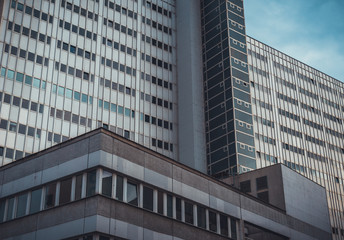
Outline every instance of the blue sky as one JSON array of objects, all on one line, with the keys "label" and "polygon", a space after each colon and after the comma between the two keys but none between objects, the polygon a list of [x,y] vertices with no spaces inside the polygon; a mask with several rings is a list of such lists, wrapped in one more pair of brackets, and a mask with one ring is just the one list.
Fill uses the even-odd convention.
[{"label": "blue sky", "polygon": [[344,0],[244,0],[246,24],[246,34],[274,48],[287,54],[292,57],[305,63],[333,77],[344,82]]}]

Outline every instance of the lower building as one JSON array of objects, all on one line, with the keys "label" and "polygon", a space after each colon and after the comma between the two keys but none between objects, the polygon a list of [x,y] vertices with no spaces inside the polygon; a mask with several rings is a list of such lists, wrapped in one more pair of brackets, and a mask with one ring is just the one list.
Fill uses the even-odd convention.
[{"label": "lower building", "polygon": [[[307,186],[311,190],[307,194],[313,198],[311,203],[306,202],[299,196],[286,200],[294,209],[305,208],[304,216],[279,206],[275,206],[255,197],[240,191],[236,188],[177,162],[107,130],[100,128],[9,164],[0,168],[0,227],[1,239],[176,239],[331,239],[331,231],[327,209],[325,189],[289,169],[283,167],[282,172],[294,177],[294,186]],[[292,188],[289,184],[285,187],[291,191],[297,188]],[[310,210],[304,206],[308,204],[313,207]]]}]

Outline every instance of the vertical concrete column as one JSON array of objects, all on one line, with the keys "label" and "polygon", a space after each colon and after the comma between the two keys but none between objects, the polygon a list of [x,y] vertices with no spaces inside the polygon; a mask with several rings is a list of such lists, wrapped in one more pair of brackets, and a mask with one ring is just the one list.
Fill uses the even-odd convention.
[{"label": "vertical concrete column", "polygon": [[201,12],[199,0],[176,0],[177,40],[177,76],[178,98],[178,133],[179,161],[206,174],[206,153],[205,130],[204,108],[203,87],[203,74],[201,28]]},{"label": "vertical concrete column", "polygon": [[87,173],[83,173],[82,180],[82,191],[81,198],[85,198],[86,196],[86,191],[87,177]]},{"label": "vertical concrete column", "polygon": [[72,179],[71,191],[71,195],[70,197],[71,201],[74,201],[75,200],[75,196],[76,182],[76,176],[73,176]]},{"label": "vertical concrete column", "polygon": [[157,213],[158,211],[158,192],[155,188],[153,191],[153,212]]},{"label": "vertical concrete column", "polygon": [[112,174],[112,191],[111,196],[112,198],[116,198],[116,187],[117,179],[116,174]]},{"label": "vertical concrete column", "polygon": [[193,218],[194,222],[194,226],[197,226],[198,222],[197,221],[198,216],[197,211],[197,205],[193,205],[193,216],[194,220]]},{"label": "vertical concrete column", "polygon": [[53,206],[58,206],[59,204],[60,189],[60,182],[61,181],[57,182],[56,186],[55,197],[55,205]]}]

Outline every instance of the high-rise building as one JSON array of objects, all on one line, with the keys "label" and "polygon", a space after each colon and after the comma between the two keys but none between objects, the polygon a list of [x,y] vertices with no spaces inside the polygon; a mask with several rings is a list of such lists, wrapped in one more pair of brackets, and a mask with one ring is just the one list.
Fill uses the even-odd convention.
[{"label": "high-rise building", "polygon": [[257,169],[276,163],[282,163],[286,165],[319,184],[327,188],[327,197],[334,239],[344,239],[344,161],[344,130],[343,126],[344,112],[344,83],[337,80],[252,38],[248,37],[247,42],[252,107]]},{"label": "high-rise building", "polygon": [[208,173],[220,178],[245,172],[277,163],[282,163],[301,173],[326,188],[334,239],[344,238],[344,193],[343,189],[344,167],[343,163],[344,145],[343,139],[344,135],[343,123],[344,109],[344,84],[333,78],[249,37],[246,37],[243,4],[242,0],[234,0],[226,1],[215,0],[211,1],[201,1],[202,15],[203,63],[206,135]]},{"label": "high-rise building", "polygon": [[231,176],[276,163],[282,163],[292,168],[326,188],[334,239],[344,239],[343,180],[344,129],[342,125],[344,110],[344,84],[256,40],[246,36],[243,0],[87,0],[73,1],[60,0],[40,1],[9,0],[0,2],[0,166],[101,126],[171,158],[219,178]]},{"label": "high-rise building", "polygon": [[172,158],[177,159],[177,129],[176,46],[175,1],[169,0],[156,2],[131,0],[115,1],[111,0],[77,1],[53,0],[49,1],[1,1],[3,11],[1,15],[0,54],[1,69],[0,86],[0,165],[4,165],[22,157],[101,126],[106,127],[115,132]]}]

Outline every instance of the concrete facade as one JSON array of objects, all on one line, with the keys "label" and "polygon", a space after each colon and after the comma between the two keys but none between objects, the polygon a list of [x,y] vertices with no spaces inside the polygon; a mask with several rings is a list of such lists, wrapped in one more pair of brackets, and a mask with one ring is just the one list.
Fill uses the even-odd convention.
[{"label": "concrete facade", "polygon": [[[327,224],[316,226],[310,221],[289,215],[285,211],[239,191],[235,188],[161,155],[104,129],[98,129],[91,132],[52,147],[0,168],[0,210],[5,206],[0,229],[3,239],[47,239],[64,239],[92,234],[98,239],[118,237],[128,239],[245,239],[244,229],[256,227],[265,236],[278,236],[282,239],[330,239],[330,229]],[[42,189],[42,199],[40,208],[36,213],[31,214],[30,200],[27,200],[25,214],[18,217],[22,196],[31,199],[36,189]],[[67,203],[61,204],[63,185],[69,178],[72,182],[70,196]],[[146,210],[144,190],[146,186],[153,190],[152,210]],[[107,197],[104,191],[105,174],[112,173],[112,193]],[[136,204],[130,203],[132,185],[136,186],[137,200]],[[123,199],[119,199],[117,182],[123,178]],[[78,176],[82,179],[80,199],[76,200]],[[46,207],[48,193],[56,197],[50,207]],[[161,192],[163,197],[163,211],[159,213],[159,198]],[[187,206],[191,206],[192,223],[187,223],[188,219]],[[56,192],[48,192],[51,185],[56,185]],[[211,215],[216,216],[215,225],[211,226]],[[16,209],[10,215],[8,209]],[[9,207],[12,201],[15,207]],[[95,179],[90,178],[94,172]],[[229,225],[220,225],[222,222]]]}]

